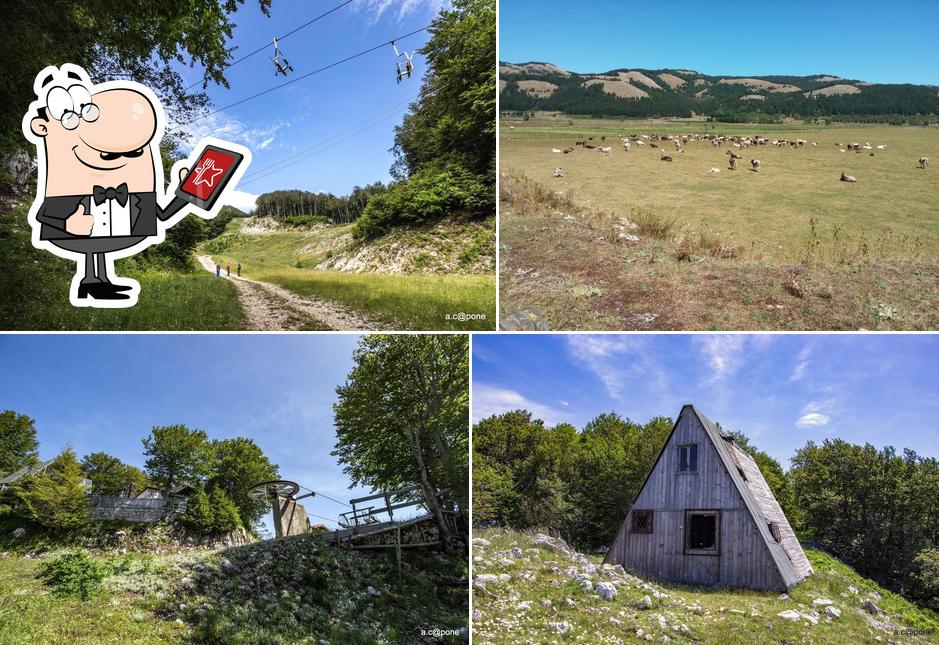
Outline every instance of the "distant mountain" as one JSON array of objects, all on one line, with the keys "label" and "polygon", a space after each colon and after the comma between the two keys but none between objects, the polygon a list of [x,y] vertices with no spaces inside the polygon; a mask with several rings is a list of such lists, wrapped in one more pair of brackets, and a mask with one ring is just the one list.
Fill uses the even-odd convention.
[{"label": "distant mountain", "polygon": [[785,116],[812,117],[867,117],[886,116],[921,117],[939,114],[939,87],[907,84],[878,84],[826,74],[807,76],[711,76],[687,69],[654,69],[621,68],[601,73],[578,74],[546,62],[507,63],[500,64],[500,104],[503,111],[545,110],[602,116],[666,116],[689,117],[693,114],[709,115],[723,121],[763,115],[769,118]]}]

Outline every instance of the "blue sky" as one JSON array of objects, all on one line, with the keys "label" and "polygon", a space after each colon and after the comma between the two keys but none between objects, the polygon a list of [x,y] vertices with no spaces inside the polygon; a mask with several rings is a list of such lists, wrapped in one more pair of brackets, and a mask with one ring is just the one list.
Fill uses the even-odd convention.
[{"label": "blue sky", "polygon": [[544,61],[578,73],[602,72],[617,68],[666,68],[693,69],[710,75],[808,75],[825,73],[869,82],[939,84],[939,41],[934,30],[939,21],[939,2],[862,0],[817,2],[807,0],[742,2],[685,0],[599,0],[595,1],[507,0],[500,4],[500,60],[511,62]]},{"label": "blue sky", "polygon": [[[394,73],[396,59],[390,46],[191,124],[194,143],[203,136],[214,135],[244,144],[253,151],[253,159],[232,202],[242,208],[250,208],[254,196],[278,189],[298,189],[346,194],[355,186],[389,179],[394,126],[400,122],[409,102],[417,96],[425,66],[423,56],[415,56],[415,74],[409,81],[396,84]],[[280,48],[296,71],[290,77],[274,76],[273,46],[224,71],[231,89],[211,85],[207,91],[216,109],[429,24],[446,0],[357,0],[279,42]],[[269,18],[262,14],[254,0],[248,0],[232,18],[236,25],[231,43],[240,47],[233,55],[234,60],[336,6],[341,0],[306,1],[300,0],[273,0]],[[271,175],[263,176],[258,172],[325,142],[318,152],[292,165],[273,168]],[[425,44],[430,34],[423,32],[398,42],[399,48],[411,52]],[[201,68],[174,64],[188,84],[201,80]],[[363,128],[333,141],[336,136],[364,122]]]},{"label": "blue sky", "polygon": [[692,403],[724,429],[741,431],[788,469],[790,456],[807,442],[839,437],[853,443],[912,448],[921,455],[939,458],[939,337],[932,335],[657,334],[653,335],[475,335],[473,339],[473,421],[510,409],[527,409],[550,425],[566,421],[580,428],[600,413],[612,411],[641,423],[659,415],[675,418],[684,403]]},{"label": "blue sky", "polygon": [[[155,425],[183,424],[204,430],[213,440],[241,436],[253,439],[280,468],[281,476],[343,501],[370,491],[348,488],[350,482],[330,453],[335,443],[332,411],[336,386],[343,383],[353,364],[351,355],[359,338],[353,335],[282,335],[230,334],[220,335],[136,334],[0,335],[0,362],[6,369],[0,371],[0,410],[12,409],[35,419],[42,458],[52,458],[69,443],[80,456],[102,450],[140,468],[144,465],[141,441]],[[321,497],[302,501],[308,512],[334,518],[347,509]]]}]

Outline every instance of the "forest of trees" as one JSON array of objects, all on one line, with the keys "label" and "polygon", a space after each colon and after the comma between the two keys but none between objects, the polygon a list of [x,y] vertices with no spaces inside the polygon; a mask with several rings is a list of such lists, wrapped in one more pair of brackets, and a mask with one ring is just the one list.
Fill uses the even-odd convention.
[{"label": "forest of trees", "polygon": [[[104,452],[93,452],[79,460],[72,447],[65,447],[44,472],[18,480],[0,495],[0,515],[26,520],[53,533],[76,530],[88,524],[88,495],[127,496],[132,487],[139,491],[148,486],[173,491],[185,484],[194,487],[195,492],[181,521],[191,528],[205,534],[225,533],[241,527],[253,532],[268,509],[266,505],[248,498],[244,492],[253,484],[278,478],[278,469],[252,440],[239,437],[221,440],[211,440],[204,431],[181,425],[153,427],[150,434],[142,440],[143,454],[146,458],[144,468],[140,469]],[[0,413],[0,476],[24,467],[39,464],[35,422],[30,417],[8,410]]]},{"label": "forest of trees", "polygon": [[[939,121],[939,93],[935,87],[906,84],[878,84],[863,86],[861,93],[826,96],[805,96],[803,91],[785,92],[757,92],[764,96],[762,101],[740,100],[743,96],[753,94],[756,90],[737,84],[720,84],[717,77],[708,77],[707,93],[699,97],[695,95],[702,88],[690,82],[694,76],[671,70],[638,70],[653,76],[662,71],[686,77],[689,82],[679,88],[658,90],[642,85],[648,96],[640,99],[623,98],[603,91],[599,85],[583,87],[584,77],[574,74],[505,75],[507,83],[500,95],[500,109],[511,112],[558,111],[573,115],[587,115],[599,117],[689,117],[694,113],[707,115],[717,121],[775,123],[785,116],[814,119],[827,118],[846,120],[873,120],[890,123],[926,123]],[[805,91],[811,91],[834,83],[821,82],[809,77],[771,76],[759,78],[782,84],[793,84]],[[519,89],[517,80],[544,80],[558,86],[554,93],[547,97],[535,97]]]},{"label": "forest of trees", "polygon": [[[893,448],[854,445],[838,439],[827,439],[820,445],[810,442],[796,452],[788,471],[739,432],[730,431],[738,445],[753,457],[799,537],[830,552],[870,578],[926,606],[939,610],[939,461],[905,450],[898,456]],[[670,418],[657,417],[641,425],[612,413],[601,414],[580,430],[566,423],[550,427],[523,410],[488,417],[475,424],[473,431],[473,517],[476,524],[493,524],[521,529],[536,528],[552,530],[581,548],[592,549],[610,545],[674,424]]]},{"label": "forest of trees", "polygon": [[293,224],[322,223],[326,222],[341,224],[353,222],[361,215],[370,198],[383,192],[387,189],[380,181],[363,187],[355,186],[348,196],[336,196],[330,193],[316,193],[298,190],[282,190],[266,193],[258,197],[254,215],[271,217]]},{"label": "forest of trees", "polygon": [[373,334],[362,338],[353,356],[355,364],[345,383],[337,388],[338,402],[333,406],[337,440],[334,453],[355,485],[363,484],[378,491],[417,485],[430,512],[436,516],[442,533],[448,535],[440,511],[456,511],[467,515],[469,510],[469,434],[468,430],[469,354],[468,335],[383,335]]}]

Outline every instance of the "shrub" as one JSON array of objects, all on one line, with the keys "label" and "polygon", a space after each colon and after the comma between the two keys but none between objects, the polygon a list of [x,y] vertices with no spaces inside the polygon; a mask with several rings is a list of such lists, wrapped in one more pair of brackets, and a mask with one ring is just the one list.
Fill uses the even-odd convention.
[{"label": "shrub", "polygon": [[37,577],[45,584],[52,587],[55,595],[62,596],[75,597],[86,600],[100,590],[101,584],[105,578],[113,572],[113,568],[109,564],[95,561],[82,551],[64,554],[48,562],[41,565],[39,573]]},{"label": "shrub", "polygon": [[213,533],[228,533],[233,531],[241,525],[240,515],[237,507],[224,491],[219,488],[214,488],[209,496],[209,501],[212,507],[214,514],[214,520],[212,526]]},{"label": "shrub", "polygon": [[909,580],[909,592],[911,596],[922,604],[934,610],[939,612],[939,548],[928,548],[920,551],[913,560]]},{"label": "shrub", "polygon": [[207,494],[200,488],[189,498],[185,513],[181,516],[180,520],[182,524],[201,534],[208,534],[212,532],[215,520],[215,516],[212,505]]},{"label": "shrub", "polygon": [[411,175],[409,179],[394,185],[384,193],[372,197],[355,226],[354,235],[360,239],[372,239],[383,235],[392,227],[398,225],[412,225],[432,222],[451,216],[481,217],[493,212],[495,204],[494,189],[480,178],[454,163],[427,165]]},{"label": "shrub", "polygon": [[62,531],[76,528],[86,521],[88,512],[86,492],[83,487],[84,475],[74,452],[71,448],[66,448],[48,468],[47,473],[34,475],[28,478],[18,490],[17,495],[25,508],[27,517],[42,526],[55,531]]}]

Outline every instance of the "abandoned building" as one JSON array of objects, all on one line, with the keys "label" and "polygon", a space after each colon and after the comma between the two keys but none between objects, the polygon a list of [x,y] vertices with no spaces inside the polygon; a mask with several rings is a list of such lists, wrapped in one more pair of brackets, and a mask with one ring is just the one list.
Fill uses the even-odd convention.
[{"label": "abandoned building", "polygon": [[683,407],[671,432],[631,507],[603,562],[620,565],[634,573],[660,579],[696,584],[729,586],[770,590],[785,590],[797,584],[813,571],[787,519],[752,457],[736,445],[733,438],[689,404]]},{"label": "abandoned building", "polygon": [[90,495],[89,499],[90,517],[94,520],[119,520],[143,522],[171,521],[185,512],[189,497],[195,492],[191,485],[184,485],[168,491],[153,487],[147,487],[138,493],[133,485],[125,496]]}]

